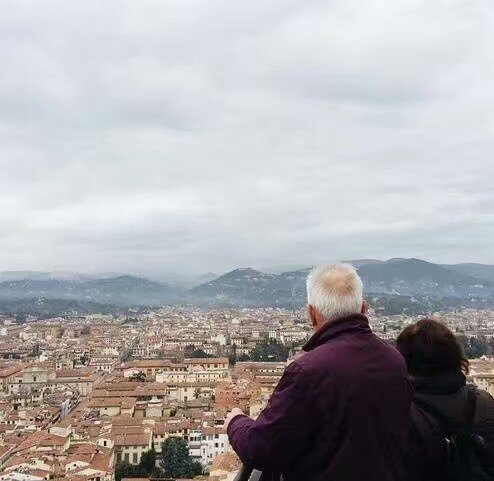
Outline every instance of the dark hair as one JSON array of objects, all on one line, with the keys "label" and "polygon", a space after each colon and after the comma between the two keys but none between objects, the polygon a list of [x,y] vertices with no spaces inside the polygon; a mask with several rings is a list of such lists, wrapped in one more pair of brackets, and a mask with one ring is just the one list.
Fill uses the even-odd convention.
[{"label": "dark hair", "polygon": [[397,348],[403,356],[406,362],[409,373],[413,375],[424,376],[432,376],[452,372],[462,372],[467,374],[469,369],[469,363],[463,352],[463,349],[451,330],[444,324],[436,320],[426,318],[408,326],[402,331],[397,340]]}]

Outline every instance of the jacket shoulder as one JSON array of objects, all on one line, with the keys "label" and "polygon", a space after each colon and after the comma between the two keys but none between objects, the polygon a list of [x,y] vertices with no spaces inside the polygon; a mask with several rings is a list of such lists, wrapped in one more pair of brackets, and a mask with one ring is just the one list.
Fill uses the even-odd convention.
[{"label": "jacket shoulder", "polygon": [[475,387],[475,392],[477,400],[476,405],[476,411],[475,420],[476,424],[480,424],[488,422],[494,424],[494,398],[486,391],[476,388]]}]

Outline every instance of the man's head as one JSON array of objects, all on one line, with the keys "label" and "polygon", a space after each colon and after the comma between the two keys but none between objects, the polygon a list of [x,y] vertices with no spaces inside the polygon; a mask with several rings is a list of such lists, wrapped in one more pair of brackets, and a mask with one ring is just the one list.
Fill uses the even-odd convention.
[{"label": "man's head", "polygon": [[323,327],[326,323],[344,316],[357,313],[365,313],[366,309],[366,305],[363,299],[363,288],[361,280],[356,271],[351,265],[345,264],[333,264],[317,267],[312,270],[307,279],[308,314],[314,328],[317,331]]}]

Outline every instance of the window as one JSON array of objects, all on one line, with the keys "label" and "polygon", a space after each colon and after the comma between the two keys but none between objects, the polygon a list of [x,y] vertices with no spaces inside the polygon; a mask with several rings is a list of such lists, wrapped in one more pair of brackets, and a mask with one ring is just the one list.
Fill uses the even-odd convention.
[{"label": "window", "polygon": [[136,464],[138,463],[138,455],[137,453],[133,453],[133,463]]}]

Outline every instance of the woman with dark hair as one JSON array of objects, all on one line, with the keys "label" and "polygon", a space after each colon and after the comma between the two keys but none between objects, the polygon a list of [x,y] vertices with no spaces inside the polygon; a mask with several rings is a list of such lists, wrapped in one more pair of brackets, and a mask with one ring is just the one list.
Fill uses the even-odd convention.
[{"label": "woman with dark hair", "polygon": [[[441,322],[431,319],[423,319],[406,327],[397,339],[397,347],[405,359],[414,391],[414,404],[412,414],[416,426],[422,437],[420,444],[418,459],[413,460],[413,464],[419,473],[418,478],[439,480],[454,479],[493,479],[494,467],[494,399],[486,392],[466,383],[469,364],[458,341],[452,332]],[[466,472],[475,470],[481,471],[489,477],[468,476]],[[474,460],[466,461],[459,458],[466,456],[462,451],[471,450],[469,457],[475,456]],[[461,464],[476,463],[480,466],[458,466]],[[471,441],[475,446],[464,446]],[[469,436],[467,443],[465,433]],[[455,462],[457,466],[451,466]]]}]

